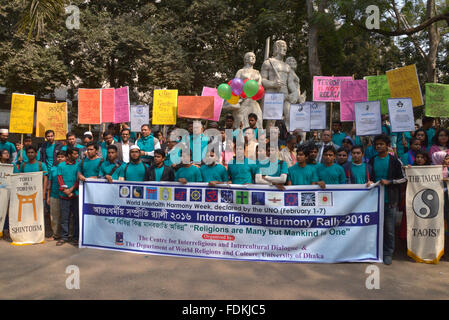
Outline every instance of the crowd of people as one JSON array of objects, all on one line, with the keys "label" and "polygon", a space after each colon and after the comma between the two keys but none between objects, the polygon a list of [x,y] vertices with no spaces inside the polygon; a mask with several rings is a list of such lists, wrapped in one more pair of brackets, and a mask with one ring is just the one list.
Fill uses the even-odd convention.
[{"label": "crowd of people", "polygon": [[[354,128],[350,133],[342,132],[342,122],[334,121],[331,130],[315,131],[305,134],[299,130],[288,133],[280,120],[270,132],[257,128],[257,114],[248,115],[249,128],[235,128],[233,115],[227,115],[222,127],[218,122],[208,122],[206,128],[198,121],[190,121],[187,126],[188,136],[182,137],[174,135],[176,127],[165,133],[158,131],[153,133],[150,125],[142,125],[140,133],[131,132],[127,124],[110,125],[97,142],[91,132],[85,132],[81,140],[72,132],[67,133],[65,141],[55,141],[55,133],[51,130],[45,131],[45,142],[38,147],[33,145],[31,136],[26,136],[22,143],[14,144],[8,141],[8,129],[0,129],[0,163],[14,163],[14,173],[43,172],[43,186],[46,211],[51,223],[52,238],[58,247],[68,242],[78,244],[78,192],[79,182],[91,178],[103,178],[110,182],[115,180],[136,181],[172,181],[184,184],[192,182],[205,182],[212,186],[219,184],[266,184],[281,189],[286,185],[316,185],[325,189],[327,184],[371,184],[377,182],[385,186],[384,233],[384,264],[392,264],[395,236],[395,218],[397,210],[404,211],[405,177],[402,166],[443,165],[443,178],[447,181],[449,161],[449,130],[437,126],[434,119],[425,117],[414,132],[392,133],[385,115],[382,124],[382,134],[372,137],[356,137]],[[203,132],[207,129],[217,129],[221,135],[211,137]],[[402,238],[405,231],[404,217],[401,229]],[[7,235],[8,224],[6,219],[4,235]]]}]

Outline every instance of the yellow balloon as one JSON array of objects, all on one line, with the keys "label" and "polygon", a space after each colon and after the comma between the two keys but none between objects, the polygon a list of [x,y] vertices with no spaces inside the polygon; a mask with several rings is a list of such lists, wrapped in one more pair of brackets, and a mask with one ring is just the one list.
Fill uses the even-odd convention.
[{"label": "yellow balloon", "polygon": [[231,98],[227,100],[228,103],[233,104],[237,104],[239,100],[240,96],[235,96],[233,94]]}]

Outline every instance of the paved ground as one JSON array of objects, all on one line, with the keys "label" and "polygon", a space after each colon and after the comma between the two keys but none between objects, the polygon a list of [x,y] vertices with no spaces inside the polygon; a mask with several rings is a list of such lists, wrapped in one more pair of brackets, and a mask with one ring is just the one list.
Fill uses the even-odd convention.
[{"label": "paved ground", "polygon": [[[146,255],[91,249],[79,249],[68,244],[57,248],[54,241],[38,245],[16,247],[0,239],[0,254],[2,258],[0,277],[0,299],[176,299],[206,300],[211,299],[353,299],[449,299],[449,258],[445,255],[437,266],[415,263],[405,255],[405,242],[398,243],[392,266],[376,264],[380,270],[380,290],[366,290],[365,283],[367,276],[364,269],[371,264],[360,263],[346,264],[302,264],[255,262],[186,258]],[[68,265],[77,265],[80,270],[80,290],[68,290],[65,284],[68,276],[65,272]]]}]

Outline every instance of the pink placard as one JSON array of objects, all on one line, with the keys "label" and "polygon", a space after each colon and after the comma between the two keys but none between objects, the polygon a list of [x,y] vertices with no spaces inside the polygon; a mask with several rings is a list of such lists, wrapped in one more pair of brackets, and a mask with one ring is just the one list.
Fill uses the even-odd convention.
[{"label": "pink placard", "polygon": [[355,102],[361,102],[368,101],[368,84],[367,80],[352,80],[350,81],[346,81],[341,83],[340,119],[343,123],[343,121],[355,121],[355,117],[354,106]]},{"label": "pink placard", "polygon": [[102,122],[105,123],[110,123],[114,122],[114,100],[115,92],[114,88],[107,88],[105,89],[101,89],[101,96],[102,118]]},{"label": "pink placard", "polygon": [[115,89],[114,101],[115,111],[114,123],[130,122],[129,99],[129,88],[127,87],[122,87],[124,88]]},{"label": "pink placard", "polygon": [[217,90],[216,88],[204,87],[203,86],[202,96],[213,96],[214,98],[214,117],[207,120],[215,121],[219,121],[219,120],[221,113],[224,100],[218,95]]},{"label": "pink placard", "polygon": [[313,101],[336,102],[340,102],[340,89],[341,83],[345,81],[350,81],[354,79],[351,77],[335,77],[319,76],[315,76],[313,80]]}]

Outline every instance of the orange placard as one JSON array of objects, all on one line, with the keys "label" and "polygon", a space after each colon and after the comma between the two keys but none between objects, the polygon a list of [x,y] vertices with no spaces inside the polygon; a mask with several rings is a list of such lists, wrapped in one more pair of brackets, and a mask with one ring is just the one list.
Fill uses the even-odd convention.
[{"label": "orange placard", "polygon": [[178,96],[178,117],[182,118],[205,119],[210,119],[214,117],[214,97],[210,96]]},{"label": "orange placard", "polygon": [[101,124],[101,89],[78,89],[78,124]]}]

